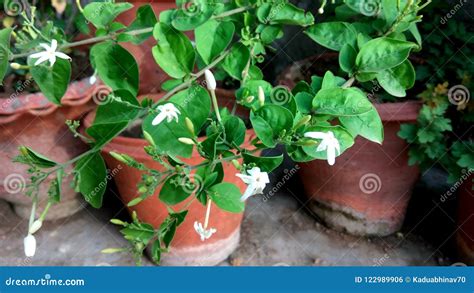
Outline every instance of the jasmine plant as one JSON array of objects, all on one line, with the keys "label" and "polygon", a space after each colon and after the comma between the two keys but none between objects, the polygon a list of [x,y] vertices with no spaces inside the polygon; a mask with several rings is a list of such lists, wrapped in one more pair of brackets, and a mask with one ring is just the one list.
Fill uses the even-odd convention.
[{"label": "jasmine plant", "polygon": [[[325,5],[337,5],[336,11],[345,13],[347,21],[318,22],[311,12],[303,10],[285,0],[234,0],[228,1],[176,0],[176,9],[166,10],[156,17],[150,5],[139,6],[134,22],[128,27],[116,21],[117,16],[133,7],[131,3],[95,2],[78,8],[82,16],[96,28],[96,37],[69,43],[60,28],[54,26],[36,27],[33,20],[24,25],[38,33],[40,41],[28,47],[20,46],[23,37],[17,32],[20,28],[7,28],[0,31],[0,78],[4,77],[10,66],[27,68],[44,95],[52,102],[59,105],[70,81],[71,64],[62,50],[91,43],[90,62],[101,81],[112,90],[108,102],[98,106],[94,123],[85,131],[91,149],[67,162],[57,162],[23,146],[17,161],[31,166],[31,182],[29,189],[33,204],[30,232],[25,240],[25,249],[28,256],[34,255],[34,235],[39,229],[34,218],[39,186],[47,178],[53,178],[48,194],[52,209],[60,199],[61,182],[65,176],[73,176],[76,188],[92,207],[101,208],[105,189],[106,167],[100,152],[103,146],[119,135],[136,120],[140,120],[143,136],[149,143],[144,150],[163,167],[164,172],[150,169],[126,154],[110,153],[115,159],[143,171],[144,175],[137,187],[140,195],[127,205],[134,206],[150,196],[160,187],[159,199],[168,206],[169,215],[159,228],[143,222],[134,213],[130,224],[113,218],[112,223],[122,227],[121,232],[132,245],[128,248],[107,249],[103,252],[131,251],[139,265],[144,248],[150,246],[153,260],[158,263],[162,253],[169,251],[177,227],[185,220],[187,211],[174,209],[175,204],[197,200],[207,208],[202,222],[195,221],[194,228],[204,242],[218,232],[209,221],[212,201],[219,209],[234,213],[243,213],[247,197],[262,193],[269,181],[268,174],[282,163],[284,156],[260,157],[259,151],[281,145],[294,161],[303,162],[319,159],[335,164],[336,158],[353,145],[356,137],[360,136],[377,143],[383,142],[383,125],[375,108],[363,88],[355,84],[377,80],[391,95],[400,96],[413,84],[414,72],[408,57],[412,50],[419,50],[422,42],[415,25],[422,19],[417,13],[427,4],[412,0],[353,0],[324,2],[318,13],[324,13]],[[344,76],[337,76],[329,71],[322,77],[314,76],[311,83],[301,82],[293,89],[272,86],[265,78],[258,65],[263,62],[268,51],[275,50],[272,46],[273,41],[283,36],[285,26],[301,26],[310,38],[329,49],[339,51],[339,62]],[[151,37],[157,41],[151,52],[158,66],[171,78],[162,85],[166,93],[159,101],[137,100],[139,85],[139,69],[135,59],[121,44],[125,42],[140,44]],[[248,108],[250,124],[257,136],[250,148],[242,147],[247,130],[244,119],[218,106],[215,73],[234,79],[238,85],[235,95],[236,103]],[[243,195],[237,186],[223,181],[223,162],[232,162],[238,177],[248,186]],[[195,149],[203,159],[199,165],[188,165],[182,159],[191,156]],[[32,16],[23,12],[20,16],[31,21],[35,9],[30,9]],[[377,5],[370,14],[367,10],[368,4]],[[194,32],[194,43],[184,32]]]}]

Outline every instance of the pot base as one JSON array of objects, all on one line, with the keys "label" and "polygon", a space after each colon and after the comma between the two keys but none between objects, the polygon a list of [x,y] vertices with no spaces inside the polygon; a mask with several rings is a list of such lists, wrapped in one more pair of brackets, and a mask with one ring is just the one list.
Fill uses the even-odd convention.
[{"label": "pot base", "polygon": [[197,245],[186,247],[175,248],[171,247],[169,253],[163,254],[160,265],[167,266],[213,266],[217,265],[228,258],[233,251],[237,248],[240,240],[240,228],[235,230],[229,237],[210,243],[203,241],[201,245]]},{"label": "pot base", "polygon": [[363,214],[351,209],[346,206],[342,206],[335,203],[326,203],[313,199],[308,204],[308,208],[321,219],[330,227],[335,230],[358,236],[387,236],[394,233],[400,229],[403,222],[385,221],[383,219],[371,220],[366,218]]},{"label": "pot base", "polygon": [[[79,195],[78,193],[74,198],[64,201],[54,205],[49,211],[46,216],[45,221],[52,221],[64,218],[71,216],[79,211],[85,207],[86,205]],[[23,219],[29,219],[31,211],[31,203],[25,204],[16,203],[12,203],[13,209],[16,214]],[[36,213],[36,217],[39,217],[44,207],[40,204],[38,208]]]}]

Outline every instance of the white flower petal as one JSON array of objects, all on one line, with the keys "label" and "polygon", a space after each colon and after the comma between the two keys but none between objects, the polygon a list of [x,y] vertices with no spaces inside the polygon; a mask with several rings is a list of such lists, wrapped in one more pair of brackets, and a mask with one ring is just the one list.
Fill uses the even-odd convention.
[{"label": "white flower petal", "polygon": [[55,64],[56,60],[56,56],[54,54],[49,57],[50,67],[51,67]]},{"label": "white flower petal", "polygon": [[45,51],[50,52],[48,51],[52,51],[50,45],[49,45],[45,43],[41,43],[38,45],[45,49]]},{"label": "white flower petal", "polygon": [[327,134],[322,132],[308,132],[303,135],[306,137],[307,137],[315,139],[325,139],[327,136]]},{"label": "white flower petal", "polygon": [[50,49],[53,53],[54,52],[57,50],[57,44],[58,46],[57,40],[53,39],[51,43]]},{"label": "white flower petal", "polygon": [[42,56],[38,59],[36,61],[34,64],[36,66],[42,63],[43,63],[49,59],[49,57],[44,55]]},{"label": "white flower petal", "polygon": [[24,250],[26,257],[32,257],[35,255],[36,249],[36,240],[34,236],[30,234],[28,234],[24,239]]},{"label": "white flower petal", "polygon": [[34,53],[28,56],[34,59],[40,58],[44,56],[46,56],[48,58],[50,57],[44,52],[36,52],[38,53]]},{"label": "white flower petal", "polygon": [[255,190],[256,190],[253,184],[249,184],[247,188],[243,195],[241,196],[240,201],[244,202],[245,201],[251,196],[255,194]]},{"label": "white flower petal", "polygon": [[163,112],[160,113],[156,116],[152,122],[152,125],[155,126],[159,124],[167,117],[165,113]]},{"label": "white flower petal", "polygon": [[72,58],[67,55],[61,52],[55,52],[55,56],[60,58],[63,59],[68,60],[72,60],[70,59]]},{"label": "white flower petal", "polygon": [[327,149],[327,158],[328,164],[332,166],[333,165],[335,164],[335,156],[336,158],[335,149],[333,146],[329,146]]}]

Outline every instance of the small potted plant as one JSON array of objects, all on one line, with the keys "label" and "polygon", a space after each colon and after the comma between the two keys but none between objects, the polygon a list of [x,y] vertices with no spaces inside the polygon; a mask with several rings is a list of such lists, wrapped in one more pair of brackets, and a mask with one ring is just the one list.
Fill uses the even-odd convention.
[{"label": "small potted plant", "polygon": [[[87,146],[70,134],[64,121],[76,119],[91,109],[94,104],[91,99],[97,91],[97,82],[89,82],[93,72],[87,65],[88,51],[86,46],[77,46],[80,41],[72,40],[70,36],[80,33],[87,33],[87,28],[78,16],[78,12],[65,2],[52,1],[51,6],[48,2],[39,9],[30,5],[27,1],[4,1],[2,16],[3,31],[1,35],[2,45],[0,52],[1,67],[0,72],[3,82],[0,88],[0,125],[2,168],[0,175],[0,197],[12,203],[16,213],[25,219],[29,217],[31,201],[26,197],[22,196],[28,175],[26,167],[12,162],[12,158],[16,156],[20,145],[35,146],[41,153],[65,162],[86,150]],[[80,209],[83,205],[77,192],[65,188],[71,184],[70,180],[66,180],[62,183],[65,190],[62,201],[49,215],[49,219],[55,219],[71,215]],[[10,54],[8,45],[11,39],[15,41],[12,50],[25,51],[41,45],[42,51],[37,53],[35,65],[26,63],[27,54]],[[47,204],[47,189],[40,188],[41,200],[39,204],[43,209]],[[53,76],[45,69],[54,65],[61,69],[60,74]],[[59,42],[66,53],[55,52]],[[72,71],[69,59],[73,59]]]},{"label": "small potted plant", "polygon": [[[246,198],[263,192],[269,181],[268,173],[282,163],[283,156],[260,157],[262,150],[282,145],[295,161],[302,162],[321,159],[333,164],[336,156],[341,155],[352,146],[358,135],[380,138],[382,130],[379,115],[364,91],[353,84],[358,74],[343,80],[327,73],[321,85],[291,91],[273,86],[265,80],[258,67],[272,41],[280,36],[285,25],[311,26],[314,22],[313,15],[285,1],[272,2],[234,1],[223,3],[194,2],[191,16],[185,1],[177,1],[177,9],[161,12],[151,27],[139,14],[129,27],[116,24],[115,17],[132,7],[130,3],[93,2],[81,9],[83,16],[95,26],[99,35],[87,41],[95,43],[90,50],[90,62],[100,78],[112,91],[85,123],[87,127],[83,135],[72,128],[73,132],[89,143],[90,149],[66,162],[58,162],[24,146],[17,160],[29,166],[32,174],[29,190],[34,190],[45,183],[45,178],[50,178],[49,195],[52,202],[57,201],[62,191],[61,182],[66,178],[73,178],[74,186],[93,207],[100,208],[108,179],[131,180],[137,189],[122,189],[122,196],[132,214],[132,222],[113,219],[131,245],[125,248],[108,248],[104,252],[131,252],[139,262],[147,246],[154,262],[173,260],[173,253],[182,254],[181,264],[189,263],[184,251],[178,248],[198,243],[214,245],[202,246],[186,255],[200,253],[200,264],[212,264],[223,258],[218,249],[235,244]],[[164,87],[167,91],[155,99],[148,97],[138,99],[140,77],[137,62],[121,43],[151,33],[156,43],[151,51],[157,64],[171,78]],[[249,111],[249,131],[243,120],[219,105],[214,74],[221,69],[238,81],[235,100]],[[389,52],[394,55],[390,65],[403,63],[416,44],[383,38],[383,46],[369,46],[357,63],[360,67],[375,70],[374,57]],[[35,237],[43,222],[32,214],[25,246],[28,257],[34,254]],[[120,134],[134,133],[137,127],[142,138],[129,144]],[[368,122],[362,133],[354,133],[351,120]],[[27,53],[34,69],[36,47]],[[121,170],[132,173],[130,167],[139,170],[130,178],[120,174]],[[185,32],[194,31],[195,46]],[[47,69],[54,72],[59,69],[53,66]],[[33,205],[38,200],[34,192]],[[111,169],[107,174],[106,161]],[[8,41],[1,45],[9,48]]]},{"label": "small potted plant", "polygon": [[[334,157],[342,152],[333,146],[329,137],[327,148],[333,148],[330,164],[326,165],[317,160],[301,165],[301,177],[311,210],[330,226],[353,234],[385,236],[398,231],[402,225],[412,189],[419,174],[417,168],[408,165],[407,143],[397,136],[401,123],[415,122],[420,106],[419,102],[406,99],[406,91],[415,84],[415,72],[409,57],[411,52],[421,49],[421,39],[416,26],[421,19],[419,12],[428,4],[421,1],[376,1],[370,5],[359,5],[357,1],[346,1],[333,9],[336,15],[331,15],[331,22],[317,23],[304,32],[319,45],[338,53],[328,53],[300,62],[286,70],[281,76],[280,83],[294,88],[293,93],[300,104],[316,94],[316,101],[322,90],[337,86],[348,87],[357,84],[366,91],[373,105],[367,112],[357,118],[340,111],[320,111],[319,117],[325,121],[328,114],[337,114],[338,123],[346,128],[352,137],[357,137],[352,148],[338,158],[338,163],[334,164]],[[314,103],[307,108],[310,114],[317,112],[318,103]],[[316,153],[308,153],[314,156],[322,156],[324,147],[320,147]],[[319,10],[326,14],[324,5]],[[359,105],[352,105],[357,110]]]}]

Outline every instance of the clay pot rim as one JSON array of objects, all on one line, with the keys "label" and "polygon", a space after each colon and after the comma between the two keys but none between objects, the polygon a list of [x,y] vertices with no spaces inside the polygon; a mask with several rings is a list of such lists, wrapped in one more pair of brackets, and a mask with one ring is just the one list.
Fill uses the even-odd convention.
[{"label": "clay pot rim", "polygon": [[[36,93],[21,94],[14,96],[14,94],[9,95],[5,94],[0,94],[0,125],[10,123],[22,117],[23,115],[28,114],[36,116],[46,116],[52,114],[61,107],[49,101],[40,91]],[[76,81],[70,83],[66,92],[61,100],[62,106],[79,106],[85,104],[91,100],[96,89],[101,86],[99,81],[93,84],[89,84],[89,78],[83,78],[83,79]]]}]

